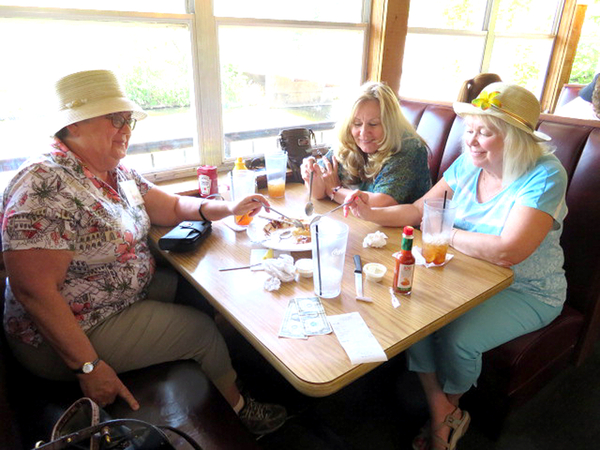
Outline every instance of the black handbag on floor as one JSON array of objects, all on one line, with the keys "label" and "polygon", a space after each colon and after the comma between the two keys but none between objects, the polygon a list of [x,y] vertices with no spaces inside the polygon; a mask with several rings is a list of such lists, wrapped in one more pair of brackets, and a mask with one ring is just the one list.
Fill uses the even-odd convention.
[{"label": "black handbag on floor", "polygon": [[[164,426],[156,426],[144,421],[135,419],[123,419],[101,420],[109,416],[94,402],[88,398],[82,398],[75,402],[61,417],[54,426],[51,437],[51,441],[47,443],[39,442],[34,449],[49,450],[175,450],[187,448],[198,450],[203,450],[190,436],[174,427]],[[181,439],[189,445],[175,447],[174,442]]]}]

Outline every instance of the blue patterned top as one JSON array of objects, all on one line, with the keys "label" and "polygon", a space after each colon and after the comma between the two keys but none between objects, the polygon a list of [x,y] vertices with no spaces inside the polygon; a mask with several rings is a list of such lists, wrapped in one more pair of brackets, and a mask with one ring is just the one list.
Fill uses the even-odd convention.
[{"label": "blue patterned top", "polygon": [[568,178],[565,170],[559,160],[553,155],[546,155],[540,158],[534,168],[506,187],[490,200],[479,204],[477,197],[477,184],[482,170],[473,165],[469,155],[462,154],[443,175],[453,192],[453,200],[457,205],[455,227],[464,230],[495,235],[500,235],[513,205],[521,205],[537,209],[547,213],[554,219],[553,227],[538,248],[527,259],[512,267],[514,274],[514,282],[508,289],[531,295],[543,302],[553,306],[561,306],[565,301],[567,284],[563,268],[564,256],[559,242],[563,227],[563,221],[567,213],[565,197]]}]

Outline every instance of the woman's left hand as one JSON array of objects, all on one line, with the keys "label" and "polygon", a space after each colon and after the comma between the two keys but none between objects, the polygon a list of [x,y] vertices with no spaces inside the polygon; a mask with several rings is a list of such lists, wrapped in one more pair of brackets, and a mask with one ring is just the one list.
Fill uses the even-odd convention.
[{"label": "woman's left hand", "polygon": [[249,216],[254,216],[259,213],[263,206],[268,213],[270,204],[264,196],[260,194],[254,194],[246,197],[238,201],[233,203],[230,208],[230,211],[232,215],[240,216],[249,213]]},{"label": "woman's left hand", "polygon": [[348,212],[351,211],[354,216],[361,218],[365,220],[369,220],[370,214],[372,210],[369,204],[369,195],[366,193],[359,190],[355,190],[345,198],[344,203],[350,202],[348,205],[344,206],[344,217],[348,217]]}]

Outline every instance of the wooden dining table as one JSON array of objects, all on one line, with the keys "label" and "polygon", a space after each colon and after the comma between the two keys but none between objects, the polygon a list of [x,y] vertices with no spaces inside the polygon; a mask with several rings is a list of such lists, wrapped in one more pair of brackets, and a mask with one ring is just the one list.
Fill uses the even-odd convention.
[{"label": "wooden dining table", "polygon": [[[225,220],[213,222],[211,234],[193,251],[181,253],[158,250],[157,242],[170,228],[152,226],[150,239],[160,253],[178,271],[299,391],[308,396],[320,397],[332,394],[383,363],[352,364],[335,333],[303,339],[282,338],[278,336],[290,298],[315,297],[312,278],[302,278],[282,283],[278,290],[268,292],[264,285],[269,273],[247,269],[224,271],[218,269],[249,265],[252,249],[262,246],[251,241],[246,230],[235,231]],[[344,218],[342,208],[330,215],[332,219],[347,222],[349,231],[341,293],[337,298],[321,300],[327,316],[358,312],[390,360],[420,340],[510,285],[514,276],[511,270],[463,254],[451,248],[452,259],[441,267],[416,266],[413,291],[409,296],[397,295],[401,306],[393,307],[390,293],[395,265],[394,253],[400,250],[402,229],[381,226],[350,216]],[[365,295],[374,301],[369,303],[356,300],[353,255],[360,255],[363,263],[376,262],[386,265],[387,271],[381,282],[363,281]],[[308,193],[301,183],[287,183],[284,199],[269,199],[273,207],[294,217],[303,218]],[[381,231],[388,237],[383,248],[364,247],[363,241],[367,234]],[[324,199],[313,201],[316,215],[334,208],[337,203]],[[291,252],[294,260],[311,257],[311,251]],[[420,232],[415,230],[414,246],[420,246]]]}]

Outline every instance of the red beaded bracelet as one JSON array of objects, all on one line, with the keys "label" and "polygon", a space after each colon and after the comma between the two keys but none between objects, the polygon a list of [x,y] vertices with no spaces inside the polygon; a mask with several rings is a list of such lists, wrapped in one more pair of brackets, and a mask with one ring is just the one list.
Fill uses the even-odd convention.
[{"label": "red beaded bracelet", "polygon": [[332,189],[332,192],[329,199],[334,200],[335,195],[339,190],[343,188],[344,187],[340,185],[338,186],[337,186]]}]

